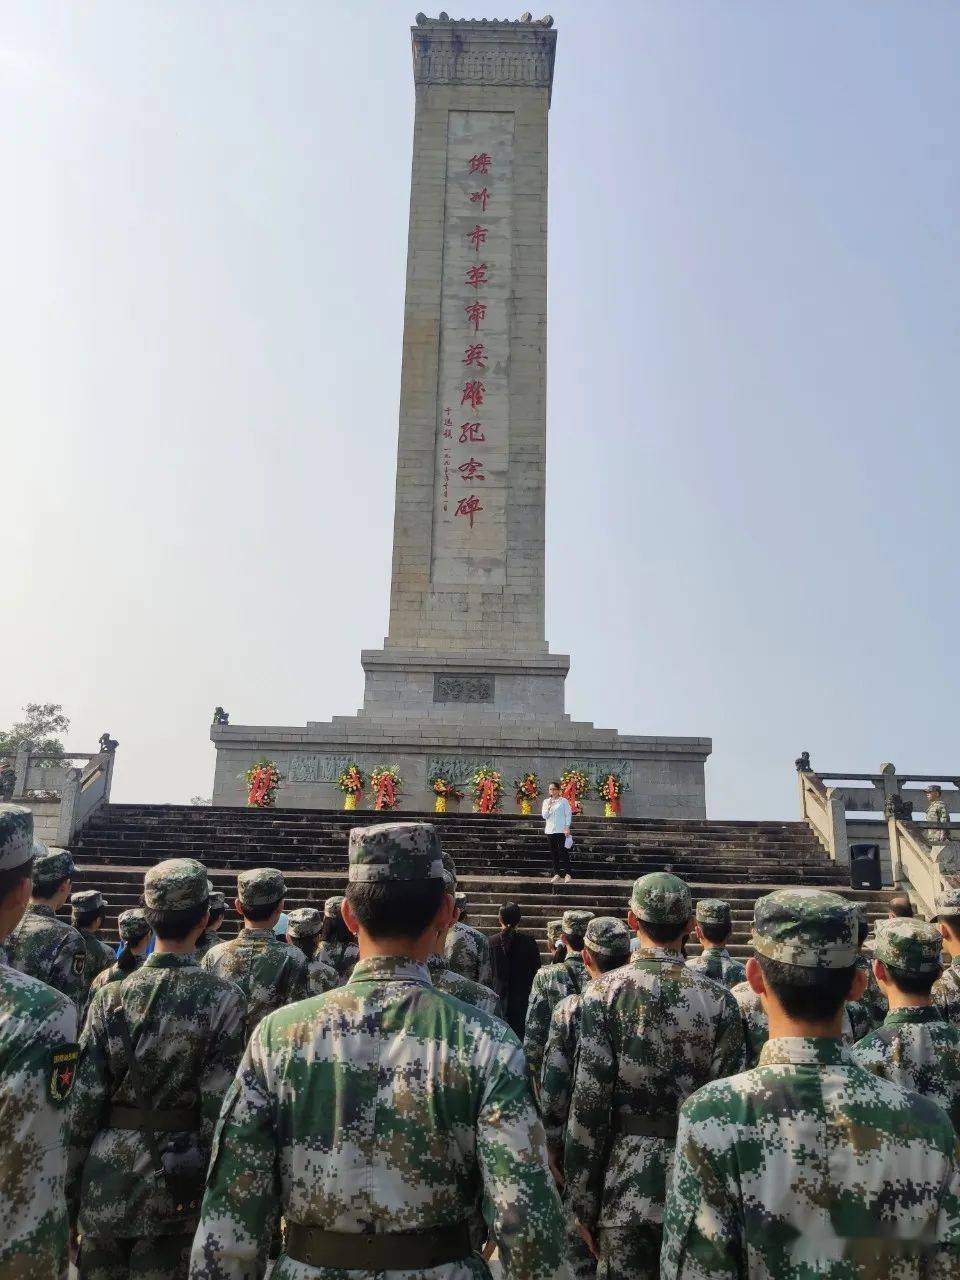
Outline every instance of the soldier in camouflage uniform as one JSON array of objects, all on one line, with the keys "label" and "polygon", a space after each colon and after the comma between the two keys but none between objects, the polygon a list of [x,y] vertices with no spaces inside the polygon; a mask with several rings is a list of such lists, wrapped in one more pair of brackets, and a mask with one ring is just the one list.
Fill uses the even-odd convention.
[{"label": "soldier in camouflage uniform", "polygon": [[123,946],[114,963],[96,975],[90,986],[82,1022],[85,1023],[91,1002],[98,991],[109,983],[122,980],[143,963],[152,932],[145,913],[141,908],[133,908],[120,913],[118,920],[118,931]]},{"label": "soldier in camouflage uniform", "polygon": [[874,969],[890,1009],[883,1026],[862,1039],[851,1051],[853,1059],[869,1071],[904,1088],[931,1098],[949,1114],[955,1130],[960,1135],[960,1029],[946,1021],[932,1002],[930,991],[941,970],[941,938],[937,927],[919,920],[905,919],[890,922],[876,938]]},{"label": "soldier in camouflage uniform", "polygon": [[455,905],[445,890],[439,841],[433,826],[421,823],[396,823],[356,829],[351,833],[346,914],[351,930],[359,932],[362,957],[346,985],[261,1021],[224,1103],[191,1262],[191,1280],[241,1280],[261,1273],[274,1221],[282,1214],[286,1235],[273,1280],[339,1280],[348,1275],[378,1276],[378,1280],[478,1280],[490,1273],[474,1249],[485,1235],[484,1208],[508,1280],[566,1280],[560,1204],[547,1169],[542,1131],[528,1093],[522,1049],[510,1027],[433,988],[425,963],[439,934],[451,924]]},{"label": "soldier in camouflage uniform", "polygon": [[115,958],[113,950],[96,935],[102,927],[107,902],[97,890],[86,890],[71,894],[70,900],[72,925],[80,934],[83,939],[86,953],[85,976],[89,985],[99,973],[113,964]]},{"label": "soldier in camouflage uniform", "polygon": [[561,939],[562,929],[562,919],[556,919],[548,922],[546,928],[546,935],[550,952],[550,963],[559,963],[566,958],[566,949]]},{"label": "soldier in camouflage uniform", "polygon": [[687,965],[703,973],[729,990],[745,978],[745,966],[732,957],[726,948],[726,944],[732,931],[732,916],[730,904],[722,899],[699,899],[695,911],[696,932],[702,947],[702,953],[686,960]]},{"label": "soldier in camouflage uniform", "polygon": [[307,997],[308,991],[308,963],[302,951],[280,940],[273,931],[283,909],[286,889],[282,874],[276,869],[261,868],[241,872],[238,877],[238,896],[234,905],[244,919],[244,926],[236,937],[213,947],[204,955],[200,963],[205,970],[238,985],[246,1001],[247,1037],[265,1014]]},{"label": "soldier in camouflage uniform", "polygon": [[341,893],[327,898],[324,903],[324,920],[321,932],[321,942],[316,954],[321,959],[336,970],[342,983],[347,982],[359,957],[359,953],[356,940],[350,933],[342,919],[341,908],[345,898]]},{"label": "soldier in camouflage uniform", "polygon": [[951,963],[934,985],[932,991],[934,1002],[946,1020],[960,1027],[960,888],[946,888],[937,899],[936,910],[933,920],[938,925],[944,951],[949,955]]},{"label": "soldier in camouflage uniform", "polygon": [[238,987],[199,967],[194,946],[207,921],[208,882],[204,866],[191,859],[172,859],[149,869],[144,879],[144,911],[158,938],[153,954],[121,982],[106,985],[94,996],[81,1040],[77,1090],[72,1123],[68,1200],[81,1237],[79,1269],[81,1280],[172,1280],[185,1276],[215,1121],[243,1050],[244,1005]]},{"label": "soldier in camouflage uniform", "polygon": [[[736,985],[731,991],[740,1009],[747,1047],[746,1066],[751,1068],[757,1065],[761,1052],[769,1037],[767,1015],[762,1006],[760,996],[748,981]],[[841,1041],[846,1046],[853,1046],[873,1029],[873,1021],[861,1001],[849,1001],[844,1006],[841,1018]]]},{"label": "soldier in camouflage uniform", "polygon": [[19,925],[6,941],[6,953],[11,966],[50,985],[73,1001],[79,1013],[84,1003],[88,985],[86,974],[86,950],[83,939],[73,927],[58,919],[55,914],[66,902],[71,892],[74,863],[67,849],[49,848],[35,841],[36,854],[33,866],[33,889],[28,907]]},{"label": "soldier in camouflage uniform", "polygon": [[2,944],[24,913],[30,892],[33,851],[33,814],[28,808],[0,803],[0,1275],[11,1280],[66,1280],[68,1261],[68,1220],[64,1190],[69,1110],[67,1106],[77,1060],[77,1010],[71,1001],[44,983],[11,967],[5,962]]},{"label": "soldier in camouflage uniform", "polygon": [[580,954],[584,942],[583,933],[595,913],[588,910],[572,909],[564,912],[561,923],[561,937],[568,954],[563,961],[543,967],[534,976],[528,1004],[523,1044],[534,1089],[538,1093],[546,1044],[553,1010],[565,996],[579,994],[589,977]]},{"label": "soldier in camouflage uniform", "polygon": [[871,1030],[883,1024],[888,1011],[888,1003],[875,978],[869,956],[862,952],[870,932],[870,925],[866,910],[862,903],[856,903],[858,925],[858,947],[860,951],[857,961],[858,968],[866,975],[867,984],[859,1004],[869,1020]]},{"label": "soldier in camouflage uniform", "polygon": [[[935,823],[942,827],[949,827],[951,819],[948,807],[942,799],[942,788],[936,784],[931,784],[926,790],[926,796],[928,803],[924,820],[928,823]],[[935,845],[941,844],[950,837],[947,831],[928,828],[924,833],[928,842]]]},{"label": "soldier in camouflage uniform", "polygon": [[323,922],[323,913],[313,908],[299,908],[288,913],[286,939],[288,943],[300,949],[308,961],[307,985],[309,995],[318,995],[339,985],[341,980],[337,971],[317,954],[317,945]]},{"label": "soldier in camouflage uniform", "polygon": [[199,961],[219,941],[218,934],[225,918],[226,902],[224,893],[211,888],[209,896],[209,907],[210,917],[208,925],[197,942],[196,953]]},{"label": "soldier in camouflage uniform", "polygon": [[[543,1062],[540,1090],[540,1107],[546,1135],[549,1163],[558,1185],[563,1188],[563,1150],[579,1047],[580,1010],[581,994],[573,994],[563,998],[553,1011]],[[630,958],[630,933],[625,923],[612,917],[593,917],[586,926],[581,956],[591,980],[627,963]],[[596,1274],[596,1260],[568,1212],[567,1217],[567,1248],[571,1267],[578,1280],[586,1280]],[[589,981],[583,990],[591,989]]]},{"label": "soldier in camouflage uniform", "polygon": [[744,1277],[892,1277],[903,1280],[929,1275],[957,1275],[959,1234],[957,1145],[949,1119],[935,1104],[862,1070],[840,1046],[840,1022],[844,999],[859,997],[865,980],[857,968],[857,918],[853,905],[837,895],[814,889],[781,889],[757,901],[754,919],[754,958],[747,963],[748,981],[765,995],[772,1033],[756,1069],[704,1086],[682,1108],[673,1176],[667,1201],[661,1272],[663,1279],[732,1280]]},{"label": "soldier in camouflage uniform", "polygon": [[741,1070],[744,1060],[743,1028],[735,999],[718,984],[685,965],[680,949],[692,925],[692,903],[688,886],[674,875],[659,871],[637,879],[632,890],[628,922],[642,943],[628,964],[593,981],[581,997],[580,1046],[567,1131],[564,1164],[569,1206],[598,1258],[598,1280],[657,1278],[663,1207],[680,1105],[706,1082]]},{"label": "soldier in camouflage uniform", "polygon": [[494,980],[492,958],[489,940],[483,933],[466,922],[467,900],[465,892],[458,891],[456,895],[457,919],[448,934],[445,944],[445,954],[448,968],[473,982],[490,988]]}]

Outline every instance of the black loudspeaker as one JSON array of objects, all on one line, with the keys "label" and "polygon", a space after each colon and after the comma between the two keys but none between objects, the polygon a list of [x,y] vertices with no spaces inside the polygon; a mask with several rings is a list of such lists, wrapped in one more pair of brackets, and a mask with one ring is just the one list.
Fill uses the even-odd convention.
[{"label": "black loudspeaker", "polygon": [[850,846],[850,883],[852,887],[866,889],[882,889],[880,854],[880,846],[875,843],[855,843]]}]

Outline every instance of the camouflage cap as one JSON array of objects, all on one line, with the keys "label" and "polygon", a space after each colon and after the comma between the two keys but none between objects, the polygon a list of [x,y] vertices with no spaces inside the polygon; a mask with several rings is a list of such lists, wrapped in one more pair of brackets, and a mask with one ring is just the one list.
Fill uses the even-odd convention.
[{"label": "camouflage cap", "polygon": [[687,885],[679,878],[667,872],[654,872],[635,880],[631,895],[630,905],[638,919],[650,923],[685,924],[693,913],[691,894]]},{"label": "camouflage cap", "polygon": [[354,828],[350,833],[348,878],[351,883],[380,881],[387,882],[445,879],[440,840],[433,825],[421,822],[401,822]]},{"label": "camouflage cap", "polygon": [[935,904],[935,911],[932,918],[960,916],[960,886],[946,889],[937,897]]},{"label": "camouflage cap", "polygon": [[587,925],[584,934],[586,945],[591,952],[602,957],[614,957],[622,955],[625,960],[630,955],[631,935],[625,921],[616,918],[600,916],[592,918]]},{"label": "camouflage cap", "polygon": [[548,942],[551,946],[555,946],[557,942],[562,929],[562,919],[556,919],[548,922],[546,929],[546,935]]},{"label": "camouflage cap", "polygon": [[106,900],[98,890],[84,890],[72,894],[69,901],[72,909],[79,912],[98,911],[104,910],[108,904]]},{"label": "camouflage cap", "polygon": [[75,865],[69,851],[61,848],[42,846],[42,850],[35,858],[33,869],[33,882],[35,886],[53,886],[67,877],[72,877],[75,871]]},{"label": "camouflage cap", "polygon": [[456,905],[460,908],[467,906],[467,896],[466,892],[457,890],[454,894]]},{"label": "camouflage cap", "polygon": [[175,858],[166,860],[149,869],[144,878],[144,902],[146,907],[154,910],[173,911],[198,906],[208,900],[208,880],[206,870],[202,864],[191,858]]},{"label": "camouflage cap", "polygon": [[858,952],[858,920],[856,905],[831,892],[800,887],[778,890],[759,899],[755,905],[752,944],[756,952],[773,960],[803,968],[844,968],[854,965]]},{"label": "camouflage cap", "polygon": [[925,789],[925,793],[935,793],[939,795],[942,794],[942,788],[939,784],[931,783]]},{"label": "camouflage cap", "polygon": [[717,898],[712,899],[701,899],[696,903],[695,916],[697,922],[706,925],[730,925],[732,920],[730,902]]},{"label": "camouflage cap", "polygon": [[284,897],[286,890],[285,882],[281,872],[273,868],[256,868],[239,873],[237,880],[237,894],[242,906],[251,908],[264,907],[277,902]]},{"label": "camouflage cap", "polygon": [[147,937],[151,931],[150,926],[144,913],[140,908],[133,908],[120,913],[118,920],[118,932],[122,941],[130,943],[136,943]]},{"label": "camouflage cap", "polygon": [[288,913],[287,933],[292,937],[312,937],[318,935],[323,925],[323,915],[319,910],[312,908],[299,908]]},{"label": "camouflage cap", "polygon": [[577,934],[582,935],[588,923],[596,915],[593,911],[586,909],[571,909],[564,911],[561,922],[562,932],[566,934]]},{"label": "camouflage cap", "polygon": [[34,856],[33,825],[33,813],[28,807],[4,803],[0,807],[0,871],[10,870],[22,866]]},{"label": "camouflage cap", "polygon": [[325,918],[332,919],[336,919],[341,918],[341,906],[345,899],[343,894],[337,894],[329,897],[325,900],[323,914]]},{"label": "camouflage cap", "polygon": [[208,896],[209,900],[208,904],[211,912],[223,912],[226,908],[226,899],[224,893],[217,890],[211,889]]},{"label": "camouflage cap", "polygon": [[450,892],[455,892],[457,883],[457,876],[456,867],[453,859],[444,850],[441,855],[444,871],[444,879],[446,888]]},{"label": "camouflage cap", "polygon": [[921,920],[904,918],[889,922],[888,926],[878,933],[874,950],[875,959],[907,973],[924,974],[939,973],[941,966],[942,939],[936,927]]}]

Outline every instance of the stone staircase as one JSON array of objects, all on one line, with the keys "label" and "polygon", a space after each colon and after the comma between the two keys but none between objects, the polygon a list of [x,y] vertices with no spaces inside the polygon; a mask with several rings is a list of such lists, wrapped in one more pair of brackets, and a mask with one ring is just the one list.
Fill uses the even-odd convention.
[{"label": "stone staircase", "polygon": [[[601,914],[623,915],[632,879],[649,871],[669,869],[690,883],[694,897],[723,896],[731,902],[735,924],[731,950],[745,954],[754,900],[779,885],[814,884],[863,900],[871,917],[884,912],[887,892],[852,890],[805,823],[579,819],[575,825],[574,881],[553,884],[540,818],[462,813],[431,816],[470,899],[470,922],[487,933],[497,930],[497,911],[502,902],[517,901],[525,915],[522,927],[534,931],[543,944],[546,920],[558,917],[567,906],[585,906]],[[287,907],[314,905],[344,887],[348,831],[353,825],[381,819],[373,813],[290,809],[259,810],[182,806],[107,805],[90,820],[72,845],[78,868],[76,887],[99,887],[110,903],[108,934],[113,938],[115,914],[138,902],[145,870],[159,860],[179,856],[196,857],[208,867],[213,883],[233,900],[238,870],[268,864],[283,869],[289,886]],[[424,815],[394,811],[390,820],[422,820]],[[222,933],[226,938],[237,926],[231,910]]]}]

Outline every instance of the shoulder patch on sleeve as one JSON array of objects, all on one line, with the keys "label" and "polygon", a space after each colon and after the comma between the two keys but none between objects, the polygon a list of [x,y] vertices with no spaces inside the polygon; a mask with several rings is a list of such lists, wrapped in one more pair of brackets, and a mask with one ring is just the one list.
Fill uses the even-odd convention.
[{"label": "shoulder patch on sleeve", "polygon": [[79,1046],[75,1044],[65,1044],[51,1049],[51,1065],[48,1088],[50,1100],[57,1104],[65,1103],[73,1087],[79,1055]]},{"label": "shoulder patch on sleeve", "polygon": [[85,950],[81,949],[74,956],[72,964],[72,970],[77,976],[81,976],[84,971],[86,959],[86,955]]}]

